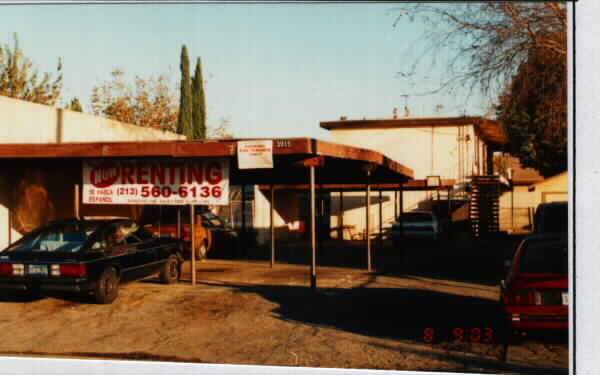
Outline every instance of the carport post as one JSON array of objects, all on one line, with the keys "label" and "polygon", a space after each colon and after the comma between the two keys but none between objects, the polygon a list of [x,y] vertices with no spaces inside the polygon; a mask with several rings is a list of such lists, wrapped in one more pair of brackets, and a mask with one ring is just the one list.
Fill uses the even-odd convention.
[{"label": "carport post", "polygon": [[12,245],[12,227],[13,215],[12,204],[9,204],[8,214],[8,218],[7,223],[8,221],[8,245]]},{"label": "carport post", "polygon": [[404,207],[403,196],[403,184],[400,184],[399,197],[399,216],[401,216],[404,211],[403,212]]},{"label": "carport post", "polygon": [[448,188],[447,190],[448,204],[448,222],[447,229],[450,234],[452,223],[452,207],[451,202],[452,204],[451,197],[451,188]]},{"label": "carport post", "polygon": [[316,284],[317,280],[316,269],[316,224],[315,193],[315,167],[311,165],[309,168],[310,174],[310,204],[311,226],[311,263],[310,270],[311,274],[311,278],[310,282],[312,291],[316,291]]},{"label": "carport post", "polygon": [[242,184],[241,188],[242,210],[241,236],[241,242],[243,247],[244,247],[243,251],[246,255],[247,251],[246,236],[246,188],[245,190],[246,185]]},{"label": "carport post", "polygon": [[344,212],[343,195],[343,191],[340,191],[339,202],[339,207],[338,222],[340,229],[339,235],[339,239],[343,241],[344,239]]},{"label": "carport post", "polygon": [[192,286],[195,286],[196,282],[196,267],[195,244],[195,226],[194,209],[194,205],[190,205],[190,219],[191,251],[191,262],[192,282]]},{"label": "carport post", "polygon": [[271,242],[271,262],[270,267],[273,268],[275,261],[275,232],[274,227],[275,193],[275,189],[273,183],[271,186],[271,201],[270,220]]},{"label": "carport post", "polygon": [[383,239],[382,226],[383,228],[382,221],[382,213],[383,215],[382,206],[382,191],[380,188],[379,193],[379,248],[381,248],[383,244]]},{"label": "carport post", "polygon": [[366,231],[367,251],[367,255],[368,271],[371,272],[372,270],[372,255],[371,251],[370,230],[370,204],[371,206],[370,193],[371,195],[370,178],[371,172],[369,168],[367,171],[366,198]]},{"label": "carport post", "polygon": [[74,210],[75,216],[78,220],[80,216],[80,209],[79,190],[79,186],[80,185],[76,184],[74,186]]},{"label": "carport post", "polygon": [[177,209],[177,238],[181,239],[181,209],[179,206]]},{"label": "carport post", "polygon": [[398,191],[396,190],[394,190],[394,221],[396,221],[398,217]]}]

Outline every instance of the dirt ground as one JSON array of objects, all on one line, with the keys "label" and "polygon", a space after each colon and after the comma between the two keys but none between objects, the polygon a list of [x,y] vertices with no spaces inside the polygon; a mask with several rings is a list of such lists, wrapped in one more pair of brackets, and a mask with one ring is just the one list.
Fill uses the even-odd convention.
[{"label": "dirt ground", "polygon": [[[318,267],[318,293],[309,288],[309,268],[300,264],[276,264],[273,270],[265,261],[237,261],[212,259],[198,264],[198,286],[191,288],[188,263],[181,282],[174,285],[162,285],[152,278],[122,286],[118,299],[112,305],[95,305],[78,296],[59,295],[33,300],[25,300],[17,295],[0,297],[0,355],[12,355],[178,361],[206,363],[347,368],[537,374],[568,374],[568,346],[564,338],[529,338],[517,342],[503,337],[498,305],[498,286],[421,276],[416,272],[367,272],[363,269],[344,267]],[[459,342],[454,341],[455,328],[468,332],[483,332],[487,327],[491,343]],[[502,360],[503,343],[508,343],[507,361]],[[432,342],[426,342],[426,332],[433,333]],[[470,341],[483,341],[483,336]]]}]

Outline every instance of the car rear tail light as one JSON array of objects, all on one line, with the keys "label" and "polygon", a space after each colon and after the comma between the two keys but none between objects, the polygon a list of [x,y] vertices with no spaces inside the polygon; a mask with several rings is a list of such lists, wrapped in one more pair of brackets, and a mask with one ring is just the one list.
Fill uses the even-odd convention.
[{"label": "car rear tail light", "polygon": [[23,264],[13,264],[13,275],[18,276],[24,276],[25,274],[25,265]]},{"label": "car rear tail light", "polygon": [[58,266],[54,264],[51,268],[51,274],[56,276],[79,277],[83,277],[87,275],[87,269],[85,264],[81,264],[71,265],[63,264],[58,267],[58,273],[59,274],[55,275],[55,270],[54,266]]},{"label": "car rear tail light", "polygon": [[60,266],[56,264],[52,265],[51,264],[50,272],[51,276],[60,276],[61,274],[60,270]]},{"label": "car rear tail light", "polygon": [[13,273],[13,265],[11,264],[0,264],[0,275],[6,276],[14,274]]},{"label": "car rear tail light", "polygon": [[24,276],[25,274],[25,268],[24,264],[0,264],[0,275],[7,276]]}]

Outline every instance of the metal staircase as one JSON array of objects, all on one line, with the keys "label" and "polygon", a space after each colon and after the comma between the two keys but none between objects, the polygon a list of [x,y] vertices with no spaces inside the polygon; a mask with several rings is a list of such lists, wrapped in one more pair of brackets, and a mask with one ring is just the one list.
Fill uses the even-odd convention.
[{"label": "metal staircase", "polygon": [[471,229],[473,237],[483,237],[491,233],[495,233],[499,231],[499,199],[501,191],[501,184],[498,176],[472,176],[471,185],[471,191],[469,201],[469,217],[471,225]]}]

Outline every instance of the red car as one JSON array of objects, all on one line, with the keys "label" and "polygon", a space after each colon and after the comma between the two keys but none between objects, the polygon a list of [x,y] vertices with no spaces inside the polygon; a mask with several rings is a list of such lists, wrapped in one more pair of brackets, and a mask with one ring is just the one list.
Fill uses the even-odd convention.
[{"label": "red car", "polygon": [[515,254],[506,279],[501,282],[501,302],[514,330],[519,331],[557,329],[568,329],[568,306],[569,302],[568,283],[568,241],[566,235],[538,235],[528,237],[521,242]]}]

